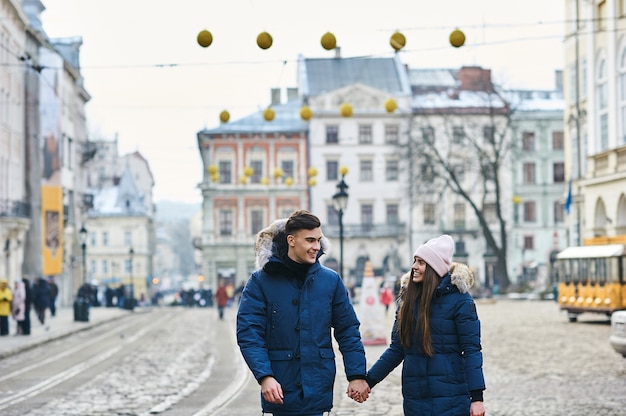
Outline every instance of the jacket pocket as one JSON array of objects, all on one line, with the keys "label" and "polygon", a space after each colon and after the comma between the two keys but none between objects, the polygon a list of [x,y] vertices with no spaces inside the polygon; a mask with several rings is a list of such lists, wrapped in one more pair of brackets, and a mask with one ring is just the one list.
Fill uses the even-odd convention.
[{"label": "jacket pocket", "polygon": [[293,389],[297,381],[295,378],[298,373],[295,369],[292,361],[294,357],[293,351],[289,350],[269,350],[268,355],[274,376],[274,377],[284,388],[289,390]]}]

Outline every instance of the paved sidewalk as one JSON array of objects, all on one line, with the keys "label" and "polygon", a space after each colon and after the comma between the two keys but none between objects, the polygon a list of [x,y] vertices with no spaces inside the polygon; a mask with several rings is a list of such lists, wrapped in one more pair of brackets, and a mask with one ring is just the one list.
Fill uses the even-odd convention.
[{"label": "paved sidewalk", "polygon": [[[109,321],[122,318],[134,312],[118,308],[95,307],[89,308],[89,322],[74,322],[74,312],[72,307],[57,308],[56,317],[51,317],[48,309],[44,326],[38,320],[34,311],[31,309],[31,335],[15,335],[17,328],[17,322],[10,317],[10,335],[0,337],[0,359],[13,355],[21,351],[28,350],[56,339],[62,338],[77,332],[85,330]],[[136,308],[137,311],[144,308]]]}]

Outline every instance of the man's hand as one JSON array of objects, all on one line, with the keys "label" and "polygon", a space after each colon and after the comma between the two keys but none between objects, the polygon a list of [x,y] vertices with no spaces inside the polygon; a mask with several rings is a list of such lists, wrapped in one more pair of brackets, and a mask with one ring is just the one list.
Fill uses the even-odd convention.
[{"label": "man's hand", "polygon": [[368,384],[365,380],[361,379],[357,379],[349,382],[347,390],[347,396],[360,403],[362,403],[366,401],[368,397],[371,390]]},{"label": "man's hand", "polygon": [[267,376],[262,379],[261,386],[261,390],[263,398],[268,402],[276,404],[283,404],[283,397],[284,399],[282,388],[280,384],[273,376]]},{"label": "man's hand", "polygon": [[471,403],[470,410],[470,416],[485,416],[485,410],[483,402],[479,401],[476,401]]}]

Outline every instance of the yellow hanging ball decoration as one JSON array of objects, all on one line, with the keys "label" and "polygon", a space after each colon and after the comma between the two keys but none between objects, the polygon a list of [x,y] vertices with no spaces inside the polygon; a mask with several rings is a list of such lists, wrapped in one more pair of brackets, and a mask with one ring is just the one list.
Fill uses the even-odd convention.
[{"label": "yellow hanging ball decoration", "polygon": [[207,30],[203,30],[198,33],[197,37],[197,41],[199,45],[206,48],[212,44],[213,38],[211,32]]},{"label": "yellow hanging ball decoration", "polygon": [[451,45],[454,47],[458,48],[464,45],[465,41],[466,40],[465,35],[462,31],[457,28],[451,32],[449,39]]},{"label": "yellow hanging ball decoration", "polygon": [[321,38],[321,44],[324,49],[329,50],[335,49],[336,45],[337,42],[335,37],[332,33],[328,32],[326,32]]},{"label": "yellow hanging ball decoration", "polygon": [[217,174],[212,174],[211,177],[211,181],[213,182],[217,182],[219,179],[219,174],[215,173]]},{"label": "yellow hanging ball decoration", "polygon": [[312,186],[316,186],[317,182],[318,181],[314,178],[310,178],[308,182],[309,186],[314,187]]},{"label": "yellow hanging ball decoration", "polygon": [[288,186],[292,186],[294,181],[293,182],[293,178],[289,177],[286,178],[284,183]]},{"label": "yellow hanging ball decoration", "polygon": [[313,177],[317,176],[318,172],[317,168],[313,167],[310,167],[308,170],[308,176]]},{"label": "yellow hanging ball decoration", "polygon": [[347,166],[341,166],[339,170],[339,173],[343,176],[347,175],[347,174],[349,170]]},{"label": "yellow hanging ball decoration", "polygon": [[276,167],[273,172],[273,177],[277,179],[283,176],[283,171],[280,167]]},{"label": "yellow hanging ball decoration", "polygon": [[252,167],[248,166],[247,165],[244,169],[244,173],[243,171],[245,177],[251,177],[253,175],[254,171]]},{"label": "yellow hanging ball decoration", "polygon": [[245,176],[241,176],[239,179],[239,182],[243,185],[247,184],[248,180],[249,179]]},{"label": "yellow hanging ball decoration", "polygon": [[273,120],[275,117],[275,112],[273,109],[269,108],[268,108],[264,111],[263,116],[266,121],[273,121]]},{"label": "yellow hanging ball decoration", "polygon": [[393,113],[397,108],[397,103],[394,98],[390,98],[386,100],[384,105],[387,112],[389,113]]},{"label": "yellow hanging ball decoration", "polygon": [[307,121],[311,119],[313,114],[311,109],[307,106],[303,106],[300,110],[300,116],[303,120]]},{"label": "yellow hanging ball decoration", "polygon": [[405,47],[406,43],[406,39],[404,35],[400,32],[396,32],[391,35],[390,40],[390,44],[392,48],[396,51],[398,51],[404,47]]},{"label": "yellow hanging ball decoration", "polygon": [[226,123],[229,121],[230,117],[229,111],[223,110],[220,114],[219,118],[222,123]]},{"label": "yellow hanging ball decoration", "polygon": [[267,32],[261,32],[257,37],[257,44],[260,48],[265,50],[268,49],[272,46],[273,40],[271,35]]},{"label": "yellow hanging ball decoration", "polygon": [[261,183],[264,185],[269,185],[270,182],[269,179],[270,178],[264,177],[261,179]]},{"label": "yellow hanging ball decoration", "polygon": [[210,165],[208,168],[208,172],[212,175],[217,174],[218,170],[218,166],[216,165]]},{"label": "yellow hanging ball decoration", "polygon": [[340,112],[341,116],[346,117],[351,117],[353,113],[353,109],[351,105],[348,103],[342,103],[340,107]]}]

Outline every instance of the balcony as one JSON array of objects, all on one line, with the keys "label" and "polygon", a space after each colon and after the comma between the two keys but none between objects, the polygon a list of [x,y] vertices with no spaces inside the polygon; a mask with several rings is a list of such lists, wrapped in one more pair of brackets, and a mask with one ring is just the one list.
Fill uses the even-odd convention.
[{"label": "balcony", "polygon": [[[344,224],[344,238],[393,238],[403,240],[407,237],[408,230],[406,224],[402,223],[396,224]],[[326,237],[335,238],[339,238],[339,224],[325,224],[321,226]]]},{"label": "balcony", "polygon": [[28,202],[9,200],[5,199],[0,201],[0,218],[6,218],[4,217],[15,218],[24,218],[28,219],[31,215],[31,206]]}]

